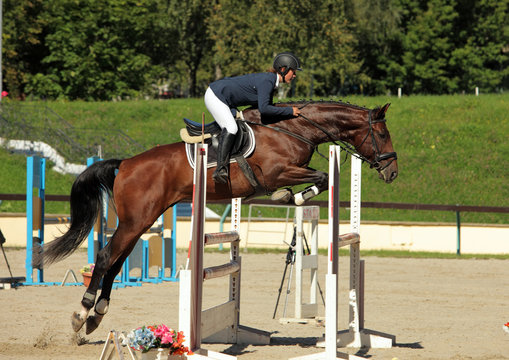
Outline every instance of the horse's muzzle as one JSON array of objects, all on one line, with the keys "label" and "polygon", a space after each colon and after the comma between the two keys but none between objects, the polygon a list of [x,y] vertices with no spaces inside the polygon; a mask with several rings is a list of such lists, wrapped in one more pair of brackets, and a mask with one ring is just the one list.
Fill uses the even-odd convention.
[{"label": "horse's muzzle", "polygon": [[[390,153],[385,153],[378,156],[373,166],[377,169],[379,173],[379,177],[387,183],[391,183],[398,175],[397,156],[396,152],[388,152]],[[382,163],[383,160],[386,163]]]},{"label": "horse's muzzle", "polygon": [[397,162],[393,160],[386,166],[381,170],[379,172],[379,177],[387,183],[391,183],[397,178],[398,174],[398,169]]}]

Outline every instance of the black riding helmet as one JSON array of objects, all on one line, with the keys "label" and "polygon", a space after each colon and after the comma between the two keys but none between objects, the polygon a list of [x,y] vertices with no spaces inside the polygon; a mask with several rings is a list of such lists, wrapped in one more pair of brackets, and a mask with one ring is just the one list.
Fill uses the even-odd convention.
[{"label": "black riding helmet", "polygon": [[[274,60],[273,67],[276,71],[278,73],[282,76],[284,82],[284,78],[290,69],[301,71],[302,69],[299,67],[301,66],[299,58],[291,52],[284,52],[277,54]],[[284,71],[282,70],[283,66],[285,69]]]}]

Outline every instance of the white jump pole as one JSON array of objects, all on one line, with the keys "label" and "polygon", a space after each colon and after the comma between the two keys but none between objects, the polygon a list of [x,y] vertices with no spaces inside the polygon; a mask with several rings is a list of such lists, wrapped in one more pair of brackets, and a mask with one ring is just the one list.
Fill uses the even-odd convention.
[{"label": "white jump pole", "polygon": [[[360,299],[362,295],[360,291],[361,275],[360,242],[350,245],[350,278],[349,301],[349,326],[348,333],[353,336],[353,341],[351,346],[357,347],[361,347],[360,331],[361,325],[361,312]],[[351,156],[351,190],[350,213],[350,229],[351,233],[360,234],[361,189],[361,168],[362,162],[358,157]],[[340,336],[340,344],[342,343]]]},{"label": "white jump pole", "polygon": [[[349,304],[349,329],[338,332],[338,346],[345,347],[350,347],[391,348],[395,341],[396,336],[364,328],[364,277],[365,265],[364,260],[360,260],[360,243],[350,245],[350,281]],[[359,158],[352,156],[351,161],[351,206],[350,228],[352,233],[360,234],[361,194],[361,168],[362,162]]]},{"label": "white jump pole", "polygon": [[[395,336],[369,330],[363,328],[364,315],[363,310],[364,295],[363,290],[363,267],[360,260],[360,238],[359,234],[360,222],[360,186],[361,160],[352,156],[351,203],[351,233],[339,236],[339,200],[340,146],[329,146],[329,240],[328,257],[328,271],[326,275],[325,338],[325,352],[294,358],[295,359],[325,359],[329,360],[338,359],[365,359],[357,356],[336,351],[338,346],[366,347],[380,347],[384,348],[391,347],[395,340]],[[350,280],[349,303],[350,314],[349,319],[349,329],[338,333],[338,248],[343,246],[350,246]]]},{"label": "white jump pole", "polygon": [[[295,209],[297,218],[296,227],[297,234],[296,235],[296,285],[295,318],[313,318],[317,316],[318,309],[317,306],[317,287],[318,265],[318,231],[319,209],[318,205],[311,207],[298,207]],[[304,236],[303,222],[308,219],[311,223],[311,236],[310,240],[311,246],[309,255],[304,256]],[[303,274],[304,270],[309,270],[310,279],[309,294],[309,302],[303,303]]]}]

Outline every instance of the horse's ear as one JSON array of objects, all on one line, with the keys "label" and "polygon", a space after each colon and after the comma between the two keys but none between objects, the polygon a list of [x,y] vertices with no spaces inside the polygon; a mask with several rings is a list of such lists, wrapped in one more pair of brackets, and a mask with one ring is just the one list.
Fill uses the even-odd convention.
[{"label": "horse's ear", "polygon": [[374,119],[383,119],[385,116],[385,114],[388,109],[390,105],[390,103],[388,103],[384,105],[384,106],[377,109],[375,114]]}]

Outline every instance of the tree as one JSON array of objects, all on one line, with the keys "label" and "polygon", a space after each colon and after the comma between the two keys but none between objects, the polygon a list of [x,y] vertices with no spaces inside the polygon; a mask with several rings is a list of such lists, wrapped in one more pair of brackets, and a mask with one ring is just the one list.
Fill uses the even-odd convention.
[{"label": "tree", "polygon": [[408,26],[408,32],[405,39],[405,51],[403,57],[403,63],[407,70],[408,92],[419,93],[434,93],[438,94],[451,93],[458,90],[459,82],[459,77],[451,71],[452,67],[451,59],[455,46],[453,29],[458,14],[455,10],[455,0],[429,0],[426,9],[420,14],[416,16],[415,21]]},{"label": "tree", "polygon": [[31,96],[49,98],[108,100],[113,98],[153,96],[156,89],[167,85],[183,94],[199,97],[211,81],[221,77],[268,70],[276,53],[291,50],[300,57],[304,68],[291,88],[281,87],[282,94],[295,97],[310,96],[325,96],[351,93],[380,94],[403,87],[405,93],[430,93],[437,94],[470,91],[477,86],[484,91],[499,91],[509,88],[509,1],[483,0],[302,0],[291,3],[280,0],[188,0],[109,0],[4,0],[3,58],[4,86],[13,97]]},{"label": "tree", "polygon": [[356,50],[362,60],[361,71],[367,75],[369,79],[363,92],[369,94],[377,94],[385,92],[389,89],[394,89],[400,86],[405,76],[405,70],[401,64],[402,44],[403,37],[399,25],[401,9],[396,1],[386,0],[353,0],[345,1],[345,12],[351,28],[357,40]]},{"label": "tree", "polygon": [[161,34],[165,33],[165,24],[158,17],[161,12],[157,2],[146,0],[113,0],[106,2],[99,0],[55,0],[47,2],[47,11],[44,15],[44,21],[48,24],[45,42],[49,52],[42,61],[46,66],[47,71],[33,75],[28,87],[34,94],[52,96],[44,92],[54,84],[60,86],[61,92],[58,96],[71,99],[92,99],[107,100],[118,97],[135,96],[149,91],[150,83],[155,82],[162,70],[154,61],[161,61],[161,54],[167,55],[169,47],[160,43]]},{"label": "tree", "polygon": [[12,0],[3,0],[3,49],[2,66],[4,74],[3,78],[4,84],[3,88],[7,90],[12,98],[23,98],[26,84],[30,74],[42,71],[44,67],[41,60],[48,54],[48,50],[44,43],[44,35],[45,21],[41,19],[41,14],[44,10],[43,0],[24,1]]},{"label": "tree", "polygon": [[279,2],[263,0],[254,2],[245,0],[218,0],[214,5],[211,15],[208,21],[209,34],[214,43],[213,49],[213,60],[215,67],[215,80],[224,76],[235,76],[247,73],[264,72],[272,66],[272,60],[278,52],[290,50],[297,51],[290,48],[285,41],[288,36],[289,29],[287,23],[292,16],[288,13],[281,17],[281,9],[278,8]]},{"label": "tree", "polygon": [[324,83],[323,90],[317,89],[317,94],[325,96],[328,95],[344,95],[348,93],[361,93],[370,80],[369,76],[362,68],[364,61],[358,50],[358,40],[349,23],[344,14],[344,10],[342,5],[335,1],[327,1],[322,3],[320,10],[319,20],[322,25],[318,35],[318,42],[315,47],[309,48],[311,54],[316,54],[313,58],[315,62],[314,67],[319,70],[316,78]]},{"label": "tree", "polygon": [[452,55],[453,61],[457,68],[456,72],[461,76],[460,88],[467,92],[473,92],[474,87],[479,87],[484,91],[494,92],[501,86],[509,86],[509,1],[497,1],[481,0],[459,4],[459,11],[463,19],[462,25],[467,24],[471,26],[462,26],[463,40],[463,46],[457,48]]},{"label": "tree", "polygon": [[167,20],[171,25],[176,35],[176,51],[180,60],[184,65],[187,71],[189,80],[189,95],[193,97],[198,96],[197,81],[198,72],[206,57],[210,53],[213,44],[208,36],[206,19],[210,16],[210,11],[212,4],[212,0],[190,0],[186,1],[170,0],[167,15]]},{"label": "tree", "polygon": [[214,61],[221,70],[219,74],[229,76],[251,72],[264,71],[272,65],[272,60],[277,53],[284,51],[292,51],[300,57],[304,71],[299,74],[292,96],[327,95],[339,93],[349,78],[354,82],[364,79],[359,72],[358,60],[353,49],[354,38],[348,31],[342,8],[338,2],[333,0],[322,1],[316,0],[305,0],[290,4],[283,1],[260,0],[255,2],[239,0],[219,0],[215,5],[209,24],[211,37],[214,41]]}]

